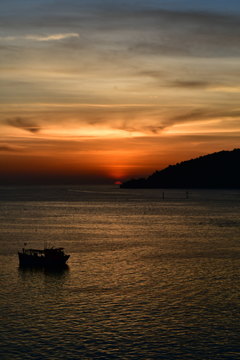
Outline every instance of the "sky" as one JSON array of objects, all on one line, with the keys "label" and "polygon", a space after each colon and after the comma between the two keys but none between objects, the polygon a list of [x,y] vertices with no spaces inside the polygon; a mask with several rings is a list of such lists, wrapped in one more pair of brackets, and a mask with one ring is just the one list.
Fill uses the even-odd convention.
[{"label": "sky", "polygon": [[240,0],[147,0],[1,0],[0,5],[0,184],[71,183],[113,183],[135,177],[146,176],[169,165],[213,152],[238,148],[240,143]]}]

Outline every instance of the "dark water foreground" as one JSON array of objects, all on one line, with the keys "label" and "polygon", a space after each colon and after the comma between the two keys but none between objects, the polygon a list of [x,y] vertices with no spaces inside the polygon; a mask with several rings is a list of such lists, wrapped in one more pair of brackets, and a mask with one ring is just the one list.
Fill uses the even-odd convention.
[{"label": "dark water foreground", "polygon": [[[183,190],[167,191],[163,200],[161,190],[123,190],[112,188],[59,188],[0,188],[0,241],[1,283],[0,294],[1,320],[0,324],[1,338],[0,359],[195,359],[240,359],[240,304],[239,295],[240,255],[240,191],[190,191],[188,200]],[[68,267],[60,271],[37,269],[18,269],[16,251],[26,242],[33,247],[42,247],[45,241],[57,246],[63,246],[71,256]]]}]

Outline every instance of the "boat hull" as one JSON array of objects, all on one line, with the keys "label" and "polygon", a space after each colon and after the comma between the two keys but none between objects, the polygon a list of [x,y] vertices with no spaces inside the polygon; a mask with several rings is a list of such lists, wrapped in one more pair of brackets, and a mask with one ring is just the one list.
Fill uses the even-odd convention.
[{"label": "boat hull", "polygon": [[54,256],[56,257],[36,256],[18,252],[19,262],[19,266],[22,267],[49,267],[53,268],[58,267],[63,267],[65,266],[68,259],[69,259],[70,255],[65,255],[60,257]]}]

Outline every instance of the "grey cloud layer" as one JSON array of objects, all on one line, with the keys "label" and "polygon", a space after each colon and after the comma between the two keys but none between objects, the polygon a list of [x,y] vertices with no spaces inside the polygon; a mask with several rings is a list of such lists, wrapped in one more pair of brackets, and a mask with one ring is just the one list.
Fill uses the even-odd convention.
[{"label": "grey cloud layer", "polygon": [[[14,30],[20,29],[30,32],[32,37],[40,38],[43,29],[48,29],[49,36],[54,33],[62,33],[63,28],[66,33],[83,34],[82,45],[84,40],[92,46],[100,47],[106,45],[114,44],[124,50],[139,54],[143,54],[163,56],[175,56],[230,57],[240,55],[240,13],[228,14],[209,12],[184,10],[180,11],[155,8],[141,5],[134,7],[130,5],[123,8],[122,2],[109,2],[101,3],[93,1],[89,3],[72,1],[68,3],[64,2],[54,2],[49,4],[48,8],[41,7],[39,13],[34,12],[29,16],[23,15],[19,18],[16,14],[11,16],[1,16],[3,30],[11,36]],[[111,51],[110,46],[107,51]]]}]

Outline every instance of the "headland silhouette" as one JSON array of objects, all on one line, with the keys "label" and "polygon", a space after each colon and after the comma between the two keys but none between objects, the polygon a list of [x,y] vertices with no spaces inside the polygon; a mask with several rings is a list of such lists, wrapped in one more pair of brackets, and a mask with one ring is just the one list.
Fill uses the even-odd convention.
[{"label": "headland silhouette", "polygon": [[121,188],[208,188],[212,189],[225,188],[240,188],[240,149],[235,149],[231,151],[223,151],[217,152],[179,163],[167,167],[162,170],[154,172],[153,174],[146,178],[133,179],[125,182],[120,185]]}]

